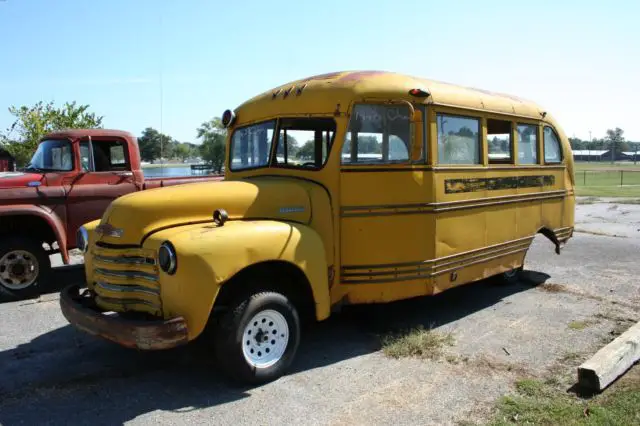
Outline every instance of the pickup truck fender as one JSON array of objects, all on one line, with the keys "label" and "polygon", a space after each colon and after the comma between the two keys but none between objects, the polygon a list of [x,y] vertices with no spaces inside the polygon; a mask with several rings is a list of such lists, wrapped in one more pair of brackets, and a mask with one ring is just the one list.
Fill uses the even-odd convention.
[{"label": "pickup truck fender", "polygon": [[295,266],[303,273],[310,288],[315,304],[315,318],[321,321],[330,315],[330,302],[327,261],[323,241],[315,230],[303,224],[269,220],[229,221],[222,226],[205,225],[168,229],[155,234],[146,245],[156,248],[165,240],[170,240],[177,253],[177,269],[174,275],[161,274],[163,304],[165,308],[165,316],[180,315],[185,317],[189,326],[189,335],[193,338],[202,332],[208,320],[220,290],[227,285],[240,285],[232,280],[241,272],[265,262],[277,261]]},{"label": "pickup truck fender", "polygon": [[2,222],[2,218],[20,216],[27,216],[36,217],[46,222],[52,232],[53,236],[58,244],[65,265],[69,263],[69,258],[67,250],[67,239],[64,224],[58,215],[48,207],[39,205],[20,204],[18,205],[12,205],[0,206],[0,223]]}]

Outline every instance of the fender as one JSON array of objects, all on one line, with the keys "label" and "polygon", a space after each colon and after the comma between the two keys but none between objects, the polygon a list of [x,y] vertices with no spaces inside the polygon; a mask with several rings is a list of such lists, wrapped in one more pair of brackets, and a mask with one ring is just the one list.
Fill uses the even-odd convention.
[{"label": "fender", "polygon": [[65,228],[59,216],[50,209],[45,206],[26,204],[22,205],[12,205],[0,206],[0,217],[13,216],[35,216],[39,218],[44,219],[52,230],[59,247],[65,265],[69,263],[69,257],[67,249],[67,240]]},{"label": "fender", "polygon": [[204,329],[221,286],[234,284],[229,282],[234,276],[246,268],[266,261],[282,261],[290,263],[300,269],[308,280],[315,303],[317,320],[326,319],[330,313],[330,300],[327,262],[325,248],[321,238],[315,230],[303,224],[268,220],[251,221],[227,221],[224,226],[206,225],[196,225],[164,230],[152,236],[144,246],[156,248],[165,240],[170,240],[176,250],[178,266],[175,275],[161,274],[162,297],[166,315],[182,315],[188,320],[190,336],[197,336]]}]

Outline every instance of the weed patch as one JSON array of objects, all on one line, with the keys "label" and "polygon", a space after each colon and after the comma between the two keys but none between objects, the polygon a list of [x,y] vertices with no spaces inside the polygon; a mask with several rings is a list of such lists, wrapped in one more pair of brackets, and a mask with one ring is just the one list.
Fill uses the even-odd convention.
[{"label": "weed patch", "polygon": [[414,357],[424,359],[438,359],[443,354],[445,346],[451,346],[455,343],[452,335],[447,333],[441,333],[421,326],[404,332],[386,334],[381,340],[383,353],[392,358]]}]

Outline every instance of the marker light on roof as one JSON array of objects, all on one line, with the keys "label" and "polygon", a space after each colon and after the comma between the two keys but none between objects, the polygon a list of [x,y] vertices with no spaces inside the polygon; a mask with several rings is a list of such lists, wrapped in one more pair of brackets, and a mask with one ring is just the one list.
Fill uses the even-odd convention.
[{"label": "marker light on roof", "polygon": [[236,116],[233,111],[232,111],[228,109],[223,112],[221,122],[222,120],[222,125],[226,128],[230,127],[235,121],[236,120]]},{"label": "marker light on roof", "polygon": [[416,97],[425,97],[429,96],[429,92],[426,91],[422,89],[416,88],[409,90],[409,94]]}]

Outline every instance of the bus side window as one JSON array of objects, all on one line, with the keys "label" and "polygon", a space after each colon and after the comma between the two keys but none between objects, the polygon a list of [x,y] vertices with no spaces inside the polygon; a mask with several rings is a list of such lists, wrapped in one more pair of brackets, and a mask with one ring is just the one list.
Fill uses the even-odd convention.
[{"label": "bus side window", "polygon": [[556,134],[554,130],[549,126],[545,126],[543,134],[544,142],[544,157],[545,163],[560,163],[562,160],[562,152],[559,139]]},{"label": "bus side window", "polygon": [[436,116],[437,132],[438,164],[483,164],[480,155],[480,120],[477,118],[467,117],[438,113]]},{"label": "bus side window", "polygon": [[517,124],[518,140],[518,160],[520,164],[538,164],[537,155],[537,126],[530,124]]},{"label": "bus side window", "polygon": [[492,119],[487,119],[487,135],[488,155],[489,163],[508,164],[514,163],[512,154],[513,148],[513,144],[511,138],[511,122],[502,120]]},{"label": "bus side window", "polygon": [[407,107],[400,105],[356,104],[353,110],[344,144],[342,148],[341,159],[342,164],[374,164],[409,163],[411,146],[409,111]]}]

